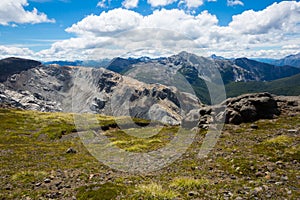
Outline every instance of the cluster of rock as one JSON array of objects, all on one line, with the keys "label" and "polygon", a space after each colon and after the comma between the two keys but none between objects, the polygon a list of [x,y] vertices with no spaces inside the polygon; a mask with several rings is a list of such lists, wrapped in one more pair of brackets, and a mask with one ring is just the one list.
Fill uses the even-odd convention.
[{"label": "cluster of rock", "polygon": [[11,90],[7,88],[1,83],[0,84],[0,97],[1,107],[8,107],[19,108],[27,110],[38,110],[44,112],[59,112],[63,110],[59,107],[61,106],[55,102],[44,99],[42,96],[37,93],[32,93],[28,91],[17,91]]},{"label": "cluster of rock", "polygon": [[220,104],[211,106],[206,106],[196,110],[191,111],[188,115],[185,121],[186,124],[198,122],[198,127],[203,128],[208,128],[211,123],[228,123],[237,125],[246,122],[253,122],[260,119],[272,119],[280,114],[280,109],[277,102],[276,97],[268,93],[256,93],[254,94],[247,94],[243,95],[233,98],[229,98],[225,101]]},{"label": "cluster of rock", "polygon": [[280,107],[281,112],[287,115],[291,115],[292,116],[296,115],[300,113],[300,96],[276,96],[275,98],[277,102],[279,109]]}]

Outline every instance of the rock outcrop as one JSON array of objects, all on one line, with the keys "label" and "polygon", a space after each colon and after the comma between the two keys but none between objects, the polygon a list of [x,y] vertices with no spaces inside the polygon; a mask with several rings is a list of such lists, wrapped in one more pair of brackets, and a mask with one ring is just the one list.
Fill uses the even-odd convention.
[{"label": "rock outcrop", "polygon": [[58,112],[62,111],[59,104],[56,103],[49,100],[44,99],[40,94],[36,93],[32,93],[28,91],[15,91],[7,89],[4,85],[0,83],[0,107],[8,107],[19,108],[29,110],[38,110],[44,112]]},{"label": "rock outcrop", "polygon": [[260,119],[271,119],[275,117],[280,114],[280,110],[278,106],[277,101],[274,96],[268,93],[256,93],[254,94],[247,94],[239,96],[234,98],[230,98],[220,104],[211,106],[207,106],[199,109],[191,111],[188,115],[185,121],[186,124],[193,122],[198,121],[198,127],[203,128],[208,128],[209,124],[214,123],[228,123],[237,125],[246,122],[253,122]]},{"label": "rock outcrop", "polygon": [[248,94],[242,95],[238,97],[232,98],[227,99],[225,103],[227,107],[226,110],[226,114],[225,123],[239,124],[245,122],[251,122],[255,121],[259,119],[271,119],[280,114],[280,112],[276,101],[272,95],[268,93],[258,93],[254,94]]}]

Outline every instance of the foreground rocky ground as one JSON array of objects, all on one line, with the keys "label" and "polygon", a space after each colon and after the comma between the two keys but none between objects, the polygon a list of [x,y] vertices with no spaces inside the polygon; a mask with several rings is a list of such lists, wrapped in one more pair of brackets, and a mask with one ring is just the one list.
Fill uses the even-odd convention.
[{"label": "foreground rocky ground", "polygon": [[[58,113],[43,113],[32,111],[26,111],[4,108],[0,109],[0,164],[0,199],[299,199],[300,193],[300,119],[298,97],[275,97],[282,113],[273,119],[262,119],[255,122],[245,123],[238,125],[226,124],[215,147],[206,157],[199,159],[197,155],[207,131],[202,130],[198,132],[194,141],[188,150],[180,159],[158,171],[145,174],[131,174],[114,170],[100,163],[86,150],[76,132],[72,114]],[[136,138],[128,135],[117,128],[113,119],[109,117],[97,116],[100,127],[106,127],[105,135],[110,138],[111,143],[131,152],[147,152],[163,147],[177,131],[177,127],[164,127],[158,134],[147,139]],[[142,135],[162,128],[157,126],[140,129],[129,129],[125,131],[137,132]],[[139,121],[141,125],[147,122]]]}]

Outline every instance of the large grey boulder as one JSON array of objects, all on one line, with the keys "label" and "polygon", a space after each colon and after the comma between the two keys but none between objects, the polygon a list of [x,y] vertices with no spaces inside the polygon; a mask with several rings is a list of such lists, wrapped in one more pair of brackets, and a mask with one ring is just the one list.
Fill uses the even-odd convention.
[{"label": "large grey boulder", "polygon": [[253,122],[260,119],[271,119],[275,117],[280,114],[280,110],[275,99],[271,94],[267,93],[257,93],[253,94],[247,94],[232,98],[230,98],[220,104],[211,106],[206,106],[196,110],[192,110],[187,116],[184,121],[184,124],[193,124],[196,120],[198,123],[198,127],[203,128],[208,128],[211,123],[225,123],[236,124],[236,125],[247,122]]},{"label": "large grey boulder", "polygon": [[222,104],[227,106],[226,111],[226,116],[225,121],[226,123],[239,124],[245,122],[252,122],[261,119],[268,119],[275,118],[273,117],[280,114],[280,112],[276,101],[272,95],[268,93],[256,93],[254,94],[248,94],[242,95],[238,97],[228,99]]}]

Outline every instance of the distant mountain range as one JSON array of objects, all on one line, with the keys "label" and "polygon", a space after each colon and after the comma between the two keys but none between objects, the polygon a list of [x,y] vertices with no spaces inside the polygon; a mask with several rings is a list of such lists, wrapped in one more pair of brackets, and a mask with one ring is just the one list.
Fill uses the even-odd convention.
[{"label": "distant mountain range", "polygon": [[[202,103],[211,104],[211,97],[208,88],[211,87],[220,92],[224,83],[227,95],[231,97],[250,92],[269,92],[281,95],[300,95],[299,81],[300,77],[300,68],[286,65],[284,66],[279,66],[246,58],[228,59],[214,55],[208,58],[186,52],[182,52],[174,56],[152,59],[148,57],[134,58],[122,58],[118,57],[111,60],[89,61],[88,62],[78,61],[71,62],[67,61],[57,61],[41,63],[37,61],[15,58],[11,58],[0,60],[0,82],[11,83],[6,85],[15,90],[23,88],[22,84],[15,88],[10,84],[17,81],[20,73],[30,70],[32,73],[27,75],[40,79],[44,78],[37,73],[46,73],[44,76],[49,78],[48,84],[31,81],[31,85],[44,85],[42,89],[38,87],[34,89],[34,93],[41,94],[48,90],[48,85],[54,85],[51,91],[57,89],[59,93],[64,88],[71,89],[73,78],[66,75],[75,72],[70,68],[62,67],[61,71],[59,66],[79,66],[83,65],[95,68],[106,68],[107,73],[113,71],[108,77],[102,78],[97,75],[97,81],[101,80],[105,82],[112,77],[120,77],[118,74],[131,78],[136,84],[161,84],[167,87],[175,85],[180,92],[194,94],[199,98]],[[91,69],[91,73],[107,74],[100,71]],[[297,55],[296,55],[285,58],[296,61]],[[54,92],[50,99],[55,98],[60,95]],[[39,68],[46,69],[41,72],[34,70]],[[79,71],[83,70],[82,67],[76,67]],[[31,91],[27,84],[25,89]],[[55,83],[61,86],[54,87]],[[94,100],[89,99],[92,105]],[[213,100],[218,101],[218,96]],[[29,81],[32,77],[26,77]],[[65,73],[60,75],[55,73]],[[40,90],[44,92],[37,92]],[[62,97],[59,102],[63,99]]]},{"label": "distant mountain range", "polygon": [[[64,60],[66,61],[53,61],[43,62],[43,64],[47,65],[52,64],[56,64],[62,66],[83,66],[99,68],[100,67],[106,67],[109,65],[113,68],[127,68],[124,66],[118,66],[115,64],[119,63],[126,65],[124,60],[127,60],[127,65],[133,64],[136,62],[154,60],[149,57],[131,58],[127,58],[129,59],[123,58],[118,57],[113,59],[112,60],[107,58],[106,59],[94,60],[89,60],[85,61],[81,60],[70,61]],[[280,59],[264,58],[251,58],[251,60],[253,60],[277,66],[291,66],[295,67],[300,68],[300,53],[293,55],[289,55],[285,57]],[[207,58],[209,58],[215,60],[227,60],[232,61],[236,59],[234,58],[227,58],[213,54],[212,55]],[[111,71],[123,71],[120,69],[114,69]]]},{"label": "distant mountain range", "polygon": [[101,60],[91,60],[83,61],[79,60],[73,61],[54,61],[44,62],[43,64],[48,65],[55,64],[53,65],[66,66],[79,66],[92,67],[97,68],[104,67],[109,64],[110,60],[111,59],[103,59]]},{"label": "distant mountain range", "polygon": [[[210,103],[210,97],[207,86],[207,82],[212,82],[217,90],[220,85],[224,83],[227,91],[231,96],[237,94],[242,94],[247,92],[251,92],[251,84],[260,84],[260,90],[256,87],[252,91],[269,91],[278,94],[283,94],[287,93],[300,94],[299,88],[293,87],[293,92],[288,92],[293,84],[288,85],[286,84],[279,90],[272,89],[277,85],[275,84],[267,84],[268,86],[262,87],[268,82],[293,76],[300,73],[300,68],[289,66],[278,66],[245,58],[231,59],[226,59],[221,57],[215,56],[208,58],[185,52],[182,52],[178,54],[167,58],[149,59],[145,61],[141,61],[140,59],[133,59],[115,58],[108,64],[107,69],[129,76],[131,76],[143,82],[152,83],[159,82],[166,85],[175,85],[184,91],[187,90],[186,87],[182,87],[184,80],[180,78],[173,82],[166,82],[165,80],[169,73],[178,73],[192,85],[193,89],[200,100],[205,103]],[[217,79],[214,70],[219,70],[222,79]],[[239,91],[235,85],[243,86],[239,89]]]},{"label": "distant mountain range", "polygon": [[300,68],[300,53],[293,55],[291,55],[287,56],[281,59],[275,59],[261,58],[254,59],[258,61],[267,63],[278,66],[283,66],[287,65],[292,66],[299,68]]},{"label": "distant mountain range", "polygon": [[222,57],[218,57],[216,56],[212,59],[185,52],[182,52],[178,54],[167,58],[149,59],[145,61],[139,58],[135,59],[114,58],[106,67],[108,69],[117,73],[124,74],[128,72],[134,68],[140,67],[143,65],[160,65],[161,69],[168,67],[168,68],[172,67],[173,69],[181,71],[181,72],[194,69],[199,72],[199,77],[205,79],[211,79],[212,75],[212,69],[214,68],[219,70],[221,74],[224,83],[236,82],[261,81],[270,81],[282,78],[287,77],[300,73],[300,70],[295,67],[289,66],[285,66],[283,67],[257,61],[246,58],[230,59],[226,59]]}]

